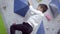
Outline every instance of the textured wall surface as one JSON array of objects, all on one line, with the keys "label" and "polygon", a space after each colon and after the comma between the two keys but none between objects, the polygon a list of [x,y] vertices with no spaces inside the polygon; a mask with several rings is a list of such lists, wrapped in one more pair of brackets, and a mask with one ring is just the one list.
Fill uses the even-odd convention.
[{"label": "textured wall surface", "polygon": [[[14,13],[14,0],[0,0],[0,7],[3,15],[4,23],[6,27],[8,34],[11,32],[9,32],[10,30],[9,29],[11,25],[15,22],[18,24],[20,24],[24,21],[24,17],[22,17]],[[55,18],[52,18],[52,20],[50,21],[46,21],[48,20],[44,17],[43,21],[45,32],[45,34],[57,34],[57,32],[60,27],[60,22],[59,24],[60,20],[59,16],[60,18],[60,16],[60,15]],[[50,4],[51,0],[42,0],[40,3],[43,3],[48,5],[49,8],[49,2]],[[33,0],[34,5],[33,3],[34,8],[36,8],[39,3],[37,3],[36,0]],[[52,12],[51,14],[50,7],[47,12],[44,14],[48,14],[52,17]],[[25,18],[26,20],[29,18],[26,18],[27,17],[29,16],[29,11],[27,14]],[[20,34],[22,32],[18,31],[17,30],[16,34]],[[39,26],[38,25],[38,27],[39,27]],[[33,31],[33,33],[34,33],[34,32]]]}]

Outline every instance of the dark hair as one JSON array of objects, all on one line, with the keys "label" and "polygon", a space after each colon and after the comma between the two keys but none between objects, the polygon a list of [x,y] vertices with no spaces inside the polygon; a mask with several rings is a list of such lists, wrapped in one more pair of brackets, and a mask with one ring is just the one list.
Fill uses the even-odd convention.
[{"label": "dark hair", "polygon": [[42,4],[37,5],[40,6],[42,9],[43,7],[43,13],[47,11],[48,7],[46,6],[48,5]]}]

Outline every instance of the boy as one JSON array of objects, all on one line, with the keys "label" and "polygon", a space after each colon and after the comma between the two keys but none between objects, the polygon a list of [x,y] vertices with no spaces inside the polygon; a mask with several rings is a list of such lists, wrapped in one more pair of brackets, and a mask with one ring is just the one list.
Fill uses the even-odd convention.
[{"label": "boy", "polygon": [[23,31],[22,32],[22,34],[31,34],[31,32],[32,32],[34,27],[38,26],[42,19],[43,15],[44,16],[43,12],[44,14],[48,8],[45,4],[39,4],[37,8],[37,10],[32,7],[32,3],[31,0],[29,0],[30,6],[29,7],[31,11],[30,10],[31,15],[27,21],[25,22],[22,23],[24,24],[16,24],[11,26],[10,28],[10,32],[11,34],[15,34],[15,30]]}]

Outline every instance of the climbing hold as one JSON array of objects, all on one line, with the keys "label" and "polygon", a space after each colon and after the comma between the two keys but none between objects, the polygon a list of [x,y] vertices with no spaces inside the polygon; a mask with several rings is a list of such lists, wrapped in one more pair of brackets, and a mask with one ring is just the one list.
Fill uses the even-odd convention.
[{"label": "climbing hold", "polygon": [[26,0],[14,0],[14,13],[15,13],[24,17],[29,9],[28,1]]},{"label": "climbing hold", "polygon": [[45,15],[48,21],[52,20],[51,19],[51,16],[47,14]]}]

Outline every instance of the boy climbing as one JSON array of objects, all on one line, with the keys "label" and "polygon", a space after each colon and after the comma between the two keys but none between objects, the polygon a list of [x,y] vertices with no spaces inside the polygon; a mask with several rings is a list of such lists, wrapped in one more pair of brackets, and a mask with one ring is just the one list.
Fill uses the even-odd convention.
[{"label": "boy climbing", "polygon": [[27,21],[23,22],[23,24],[17,24],[11,25],[10,30],[10,34],[15,34],[15,30],[23,31],[22,32],[22,34],[31,34],[31,32],[32,32],[34,27],[38,26],[44,16],[44,14],[47,10],[48,9],[47,5],[43,4],[39,4],[37,8],[38,9],[34,9],[32,5],[32,0],[28,0],[29,2],[29,8],[31,11],[30,10],[31,15],[28,19]]}]

